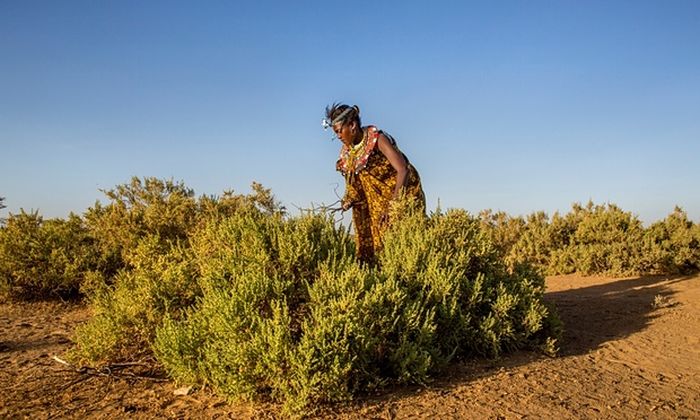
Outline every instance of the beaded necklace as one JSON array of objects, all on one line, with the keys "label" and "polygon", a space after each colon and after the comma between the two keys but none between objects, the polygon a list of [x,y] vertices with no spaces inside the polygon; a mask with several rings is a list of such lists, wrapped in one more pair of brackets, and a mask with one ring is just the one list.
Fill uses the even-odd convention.
[{"label": "beaded necklace", "polygon": [[366,145],[366,139],[367,137],[366,130],[363,130],[363,135],[361,141],[355,145],[349,148],[348,155],[349,160],[354,168],[356,161],[359,152],[363,151]]},{"label": "beaded necklace", "polygon": [[341,150],[337,165],[337,169],[343,173],[348,181],[354,179],[353,175],[357,174],[364,169],[373,150],[374,150],[378,137],[379,130],[373,126],[367,126],[363,132],[363,139],[357,144],[352,146],[344,145]]},{"label": "beaded necklace", "polygon": [[347,169],[346,176],[348,176],[349,180],[352,181],[356,172],[355,168],[356,168],[358,158],[362,156],[363,152],[365,151],[366,145],[367,134],[368,130],[363,130],[362,140],[357,144],[347,148],[345,160],[345,168]]}]

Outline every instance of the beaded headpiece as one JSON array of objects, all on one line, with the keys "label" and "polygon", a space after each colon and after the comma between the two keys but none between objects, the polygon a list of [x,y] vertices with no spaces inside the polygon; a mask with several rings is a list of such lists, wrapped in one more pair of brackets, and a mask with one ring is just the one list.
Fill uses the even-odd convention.
[{"label": "beaded headpiece", "polygon": [[340,113],[337,117],[332,120],[325,118],[322,119],[322,127],[326,130],[330,127],[331,127],[335,124],[341,121],[349,114],[351,110],[355,109],[355,107],[352,107],[348,106],[348,108],[347,108]]}]

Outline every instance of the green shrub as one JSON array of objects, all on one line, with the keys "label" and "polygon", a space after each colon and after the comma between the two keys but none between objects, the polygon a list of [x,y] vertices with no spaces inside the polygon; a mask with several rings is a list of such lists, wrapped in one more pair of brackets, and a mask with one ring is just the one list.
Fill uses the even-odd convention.
[{"label": "green shrub", "polygon": [[[110,201],[105,205],[99,202],[86,211],[84,216],[91,235],[94,239],[99,253],[98,267],[106,284],[111,284],[113,278],[120,270],[133,268],[128,255],[144,237],[157,236],[162,241],[168,241],[185,243],[192,234],[201,229],[213,220],[219,220],[232,215],[239,211],[250,210],[266,214],[283,213],[284,209],[275,199],[270,190],[257,183],[252,184],[252,193],[248,195],[235,194],[231,191],[227,191],[221,196],[205,196],[195,199],[194,191],[182,183],[150,177],[144,178],[133,177],[129,183],[120,185],[111,190],[103,191]],[[99,286],[93,285],[87,290],[91,290]]]},{"label": "green shrub", "polygon": [[654,223],[645,231],[643,243],[643,256],[640,269],[645,272],[662,273],[688,273],[700,269],[700,226],[689,220],[686,213],[680,208],[676,207],[673,213],[669,214],[665,220]]},{"label": "green shrub", "polygon": [[525,220],[520,234],[505,256],[505,261],[508,266],[512,270],[519,266],[525,265],[535,267],[542,272],[546,272],[553,251],[564,246],[568,237],[562,237],[558,232],[557,227],[563,219],[556,212],[551,223],[548,217],[543,211],[530,214]]},{"label": "green shrub", "polygon": [[545,212],[535,212],[525,217],[513,217],[501,212],[492,215],[490,211],[482,212],[481,217],[482,223],[510,271],[517,270],[519,266],[528,266],[547,274],[569,273],[576,271],[575,263],[557,253],[570,245],[574,235],[582,219],[583,207],[575,203],[572,212],[562,217],[556,212],[551,221]]},{"label": "green shrub", "polygon": [[553,250],[548,270],[549,274],[567,274],[575,271],[585,275],[595,274],[624,275],[638,274],[642,250],[641,245],[644,232],[642,224],[636,216],[622,210],[614,204],[602,205],[595,205],[590,201],[586,207],[575,205],[572,212],[566,216],[568,226],[576,226],[575,231],[570,236],[568,245]]},{"label": "green shrub", "polygon": [[182,184],[150,178],[133,178],[130,183],[105,192],[111,201],[106,207],[98,203],[86,213],[91,235],[96,242],[99,253],[100,272],[87,276],[81,290],[88,296],[95,311],[95,317],[76,331],[77,343],[72,355],[75,359],[94,364],[151,354],[156,332],[166,320],[179,319],[202,294],[200,282],[200,268],[207,269],[212,265],[206,259],[206,239],[200,239],[200,259],[192,250],[190,240],[198,236],[207,224],[213,224],[239,213],[268,220],[280,219],[283,211],[270,192],[259,184],[253,182],[253,193],[249,195],[237,195],[227,191],[222,197],[204,196],[198,200],[194,200],[194,192]]},{"label": "green shrub", "polygon": [[555,338],[542,330],[553,316],[542,303],[543,278],[529,271],[509,274],[475,219],[463,212],[455,211],[426,218],[417,213],[397,221],[387,235],[385,249],[379,254],[379,267],[362,266],[355,260],[353,243],[346,231],[335,227],[331,218],[321,215],[304,215],[293,219],[243,212],[212,224],[193,237],[192,244],[199,268],[202,297],[179,319],[168,316],[157,330],[154,351],[169,373],[179,381],[207,383],[231,399],[268,397],[283,401],[289,413],[308,412],[316,403],[351,399],[355,394],[393,383],[420,383],[455,358],[477,355],[498,356],[501,352],[529,345],[540,345]]},{"label": "green shrub", "polygon": [[97,364],[108,361],[133,359],[152,353],[150,347],[154,339],[156,329],[162,324],[165,317],[178,317],[195,302],[201,291],[197,282],[197,272],[191,250],[181,241],[164,240],[155,234],[140,239],[134,249],[128,252],[125,257],[132,269],[120,271],[115,277],[112,285],[98,284],[90,296],[94,317],[76,330],[76,345],[72,353],[72,358]]},{"label": "green shrub", "polygon": [[505,250],[504,259],[509,268],[513,269],[517,266],[525,263],[537,265],[538,267],[542,267],[542,261],[547,259],[549,251],[547,237],[548,219],[544,212],[530,214],[525,220],[521,217],[512,220],[519,221],[518,233],[511,242],[509,247]]},{"label": "green shrub", "polygon": [[508,258],[516,244],[525,233],[528,225],[525,219],[521,217],[513,217],[501,211],[494,213],[491,209],[480,211],[479,220],[482,228],[495,248],[501,258]]},{"label": "green shrub", "polygon": [[156,178],[147,178],[141,179],[134,177],[129,184],[119,185],[111,190],[103,191],[109,200],[108,204],[104,205],[99,202],[85,212],[84,217],[100,251],[102,272],[109,278],[126,266],[126,253],[135,248],[140,240],[149,235],[158,235],[161,239],[174,241],[186,239],[188,230],[195,225],[197,207],[193,191],[181,183],[176,183],[171,180],[164,181]]},{"label": "green shrub", "polygon": [[585,207],[579,204],[573,204],[571,212],[563,216],[556,213],[550,220],[544,212],[533,213],[526,218],[513,218],[502,213],[483,212],[481,216],[482,222],[510,271],[514,271],[521,265],[537,268],[541,272],[548,275],[567,274],[576,272],[586,275],[594,274],[623,275],[637,274],[645,271],[643,259],[642,241],[645,235],[645,230],[636,216],[622,210],[613,204],[605,205],[595,205],[590,201]]},{"label": "green shrub", "polygon": [[190,311],[187,320],[181,324],[169,319],[158,333],[156,353],[173,376],[180,380],[196,378],[212,383],[222,394],[234,397],[250,397],[274,389],[278,395],[284,387],[279,384],[293,338],[298,339],[309,302],[308,285],[318,278],[326,261],[349,261],[354,257],[354,247],[346,231],[335,228],[330,219],[311,215],[285,220],[281,216],[242,211],[231,217],[212,224],[193,238],[193,246],[199,266],[203,296],[195,311]]},{"label": "green shrub", "polygon": [[8,298],[19,299],[38,299],[77,296],[83,281],[96,268],[94,264],[96,257],[92,241],[81,218],[71,213],[67,220],[51,219],[45,220],[36,212],[27,213],[22,210],[17,216],[11,214],[0,229],[0,292]]},{"label": "green shrub", "polygon": [[425,297],[428,306],[435,309],[439,353],[434,353],[433,358],[439,367],[453,356],[483,355],[496,358],[501,352],[525,346],[532,335],[541,329],[543,319],[550,315],[539,301],[544,292],[544,278],[525,264],[509,267],[503,261],[498,250],[489,240],[489,234],[481,230],[479,221],[460,210],[453,210],[445,214],[437,213],[429,219],[413,218],[401,223],[387,235],[386,247],[381,258],[382,270],[385,275],[400,279],[410,292]]}]

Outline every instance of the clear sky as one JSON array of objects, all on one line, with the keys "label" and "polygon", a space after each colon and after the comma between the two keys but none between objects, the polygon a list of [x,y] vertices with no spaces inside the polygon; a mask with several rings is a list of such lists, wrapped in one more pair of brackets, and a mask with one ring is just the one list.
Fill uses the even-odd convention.
[{"label": "clear sky", "polygon": [[0,1],[0,195],[7,198],[0,216],[36,208],[46,217],[64,217],[71,211],[81,213],[104,196],[101,192],[139,175],[180,180],[200,194],[219,194],[227,188],[245,194],[254,179],[272,190],[289,209],[336,201],[334,189],[343,179],[334,169],[339,143],[319,126],[325,105],[337,101],[360,105],[364,124],[373,124],[391,133],[421,174],[429,209],[459,207],[474,212],[489,208],[517,215],[539,210],[568,212],[573,202],[615,203],[649,223],[663,218],[680,204],[697,223],[700,215],[700,1],[321,1]]}]

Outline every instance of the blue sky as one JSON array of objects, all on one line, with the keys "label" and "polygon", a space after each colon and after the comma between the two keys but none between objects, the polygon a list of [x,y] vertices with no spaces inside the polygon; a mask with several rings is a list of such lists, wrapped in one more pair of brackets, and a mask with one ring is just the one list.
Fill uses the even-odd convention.
[{"label": "blue sky", "polygon": [[180,179],[199,194],[219,194],[227,188],[246,194],[254,179],[267,187],[290,209],[335,201],[334,187],[343,180],[333,168],[340,144],[319,126],[325,105],[337,101],[360,105],[365,124],[374,124],[391,133],[420,172],[430,209],[458,207],[474,212],[488,208],[517,215],[539,210],[567,212],[573,202],[615,203],[648,222],[661,219],[680,204],[694,221],[700,221],[700,1],[435,1],[275,2],[0,1],[0,195],[7,198],[0,216],[36,208],[46,217],[64,217],[71,211],[80,213],[104,197],[100,191],[127,182],[133,175]]}]

